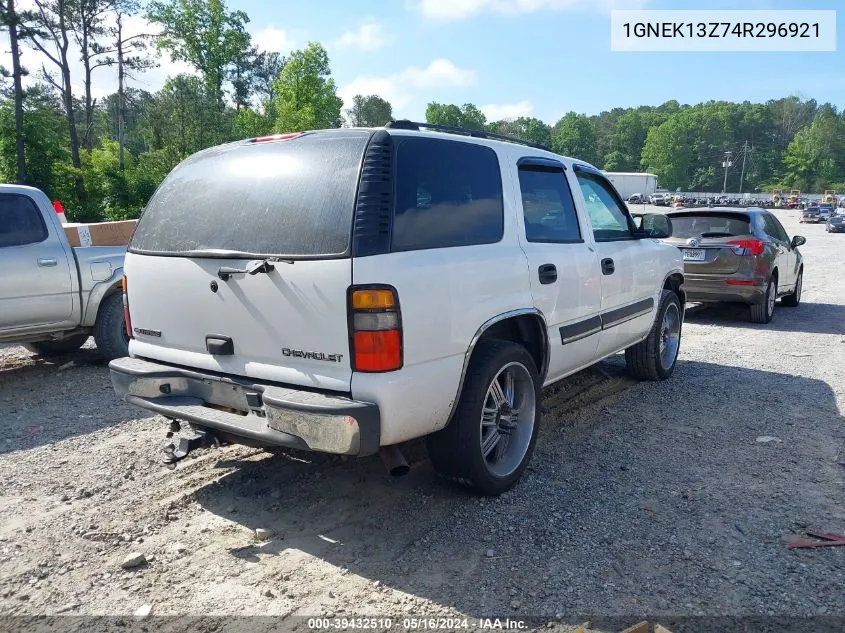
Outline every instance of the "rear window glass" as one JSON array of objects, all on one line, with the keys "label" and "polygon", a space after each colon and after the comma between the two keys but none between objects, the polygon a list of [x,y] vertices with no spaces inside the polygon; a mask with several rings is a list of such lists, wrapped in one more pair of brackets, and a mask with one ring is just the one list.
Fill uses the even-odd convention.
[{"label": "rear window glass", "polygon": [[503,203],[501,175],[496,152],[489,147],[465,142],[416,137],[396,137],[396,206],[393,225],[392,250],[397,251],[474,245],[498,242],[503,237]]},{"label": "rear window glass", "polygon": [[211,254],[215,251],[231,251],[252,255],[317,256],[343,255],[348,251],[361,159],[370,134],[366,131],[308,133],[294,139],[264,143],[222,146],[188,159],[171,172],[151,199],[136,229],[131,245],[132,251],[164,254]]},{"label": "rear window glass", "polygon": [[31,199],[25,196],[13,194],[0,194],[0,247],[17,246],[42,242],[47,236],[47,230],[40,212]]},{"label": "rear window glass", "polygon": [[739,214],[715,214],[710,213],[699,215],[692,214],[674,215],[670,216],[672,224],[672,237],[687,238],[695,237],[700,238],[714,238],[750,235],[752,231],[748,216]]}]

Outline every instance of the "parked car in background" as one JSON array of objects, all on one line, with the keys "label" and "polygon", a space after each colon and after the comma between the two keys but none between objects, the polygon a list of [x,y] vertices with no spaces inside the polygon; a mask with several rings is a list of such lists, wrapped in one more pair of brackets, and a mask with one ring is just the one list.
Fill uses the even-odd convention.
[{"label": "parked car in background", "polygon": [[641,193],[635,193],[628,197],[627,202],[633,204],[640,204],[645,202],[645,196]]},{"label": "parked car in background", "polygon": [[126,246],[102,246],[72,247],[57,213],[47,195],[37,188],[5,184],[0,186],[0,311],[0,343],[21,343],[31,351],[44,356],[63,354],[80,348],[92,334],[101,355],[108,360],[128,355],[128,337],[125,327],[121,286]]},{"label": "parked car in background", "polygon": [[515,485],[531,458],[541,418],[541,388],[622,350],[631,374],[656,381],[671,376],[679,350],[684,301],[681,252],[654,239],[669,233],[639,231],[614,187],[597,168],[525,143],[407,121],[393,121],[383,128],[323,130],[241,141],[205,150],[186,159],[168,175],[148,204],[132,240],[126,262],[126,301],[134,335],[129,344],[130,357],[109,364],[116,394],[129,403],[191,425],[164,456],[171,464],[208,439],[349,455],[381,454],[389,465],[403,463],[397,444],[425,436],[434,469],[485,494],[498,494]]},{"label": "parked car in background", "polygon": [[798,248],[807,241],[801,235],[790,238],[776,216],[764,209],[741,209],[670,211],[667,215],[671,223],[671,237],[663,241],[682,249],[685,273],[685,287],[689,301],[712,302],[739,302],[749,304],[752,322],[769,323],[774,313],[776,300],[780,298],[784,306],[794,307],[800,304],[804,266],[802,256]]},{"label": "parked car in background", "polygon": [[818,208],[819,210],[819,222],[827,222],[834,213],[835,215],[835,207],[831,204],[820,204]]},{"label": "parked car in background", "polygon": [[833,214],[828,220],[826,224],[826,232],[845,232],[845,214]]},{"label": "parked car in background", "polygon": [[665,195],[661,193],[655,193],[650,196],[649,200],[652,205],[659,206],[668,206],[668,201]]},{"label": "parked car in background", "polygon": [[820,210],[819,206],[808,206],[801,214],[799,221],[801,223],[820,223]]}]

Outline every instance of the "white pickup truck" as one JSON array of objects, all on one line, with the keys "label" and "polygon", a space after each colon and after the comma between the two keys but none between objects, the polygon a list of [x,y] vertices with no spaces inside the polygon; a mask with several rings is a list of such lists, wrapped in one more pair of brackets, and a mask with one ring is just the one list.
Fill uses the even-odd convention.
[{"label": "white pickup truck", "polygon": [[80,348],[93,333],[100,354],[108,360],[128,355],[128,337],[126,333],[121,288],[126,246],[71,247],[61,221],[45,193],[37,188],[3,184],[0,188],[0,313],[0,343],[19,343],[34,353],[46,356],[62,354]]}]

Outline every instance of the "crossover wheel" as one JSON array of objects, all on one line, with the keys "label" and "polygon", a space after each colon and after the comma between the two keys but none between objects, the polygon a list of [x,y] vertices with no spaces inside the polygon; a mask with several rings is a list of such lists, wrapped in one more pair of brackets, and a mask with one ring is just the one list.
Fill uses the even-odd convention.
[{"label": "crossover wheel", "polygon": [[682,312],[678,296],[672,290],[663,290],[656,318],[648,337],[638,344],[626,349],[625,354],[627,370],[633,377],[643,380],[662,380],[670,377],[674,370],[679,351],[682,326]]},{"label": "crossover wheel", "polygon": [[513,487],[519,480],[533,453],[540,420],[540,380],[534,361],[524,347],[510,341],[490,340],[479,343],[471,359],[458,405],[452,420],[446,428],[428,437],[428,451],[435,469],[446,477],[470,487],[485,495],[498,495]]},{"label": "crossover wheel", "polygon": [[796,307],[800,304],[803,282],[803,267],[799,272],[794,290],[791,294],[784,296],[781,300],[782,305],[789,307]]},{"label": "crossover wheel", "polygon": [[759,303],[750,306],[750,313],[752,322],[757,323],[766,324],[771,321],[774,313],[777,296],[777,280],[773,275],[769,280],[763,300]]}]

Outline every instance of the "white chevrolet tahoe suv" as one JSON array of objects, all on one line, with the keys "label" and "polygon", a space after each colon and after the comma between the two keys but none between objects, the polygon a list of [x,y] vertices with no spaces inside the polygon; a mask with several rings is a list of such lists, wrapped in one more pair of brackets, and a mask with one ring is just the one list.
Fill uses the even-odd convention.
[{"label": "white chevrolet tahoe suv", "polygon": [[127,320],[130,357],[110,362],[112,383],[120,398],[170,419],[172,433],[189,431],[167,450],[165,460],[176,461],[202,442],[225,441],[264,447],[278,446],[346,455],[396,455],[398,443],[426,436],[431,461],[438,472],[483,494],[499,494],[516,484],[532,455],[540,422],[541,388],[623,350],[632,375],[652,380],[669,378],[676,364],[684,312],[683,267],[680,250],[657,241],[671,231],[665,216],[652,216],[648,232],[637,228],[614,188],[597,168],[535,146],[482,133],[395,120],[383,128],[325,130],[252,139],[211,148],[186,159],[172,171],[149,202],[133,236],[125,262]]}]

